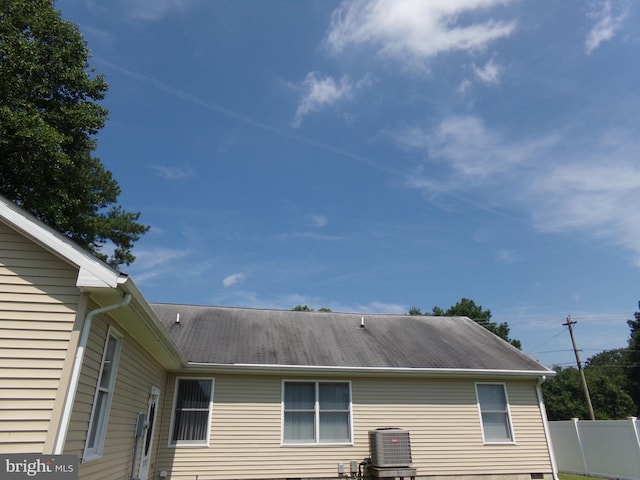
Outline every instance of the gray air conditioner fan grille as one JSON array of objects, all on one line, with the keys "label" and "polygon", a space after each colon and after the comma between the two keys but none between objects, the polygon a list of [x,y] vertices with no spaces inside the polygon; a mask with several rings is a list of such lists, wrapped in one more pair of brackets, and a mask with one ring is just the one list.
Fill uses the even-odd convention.
[{"label": "gray air conditioner fan grille", "polygon": [[395,467],[409,467],[412,462],[409,432],[398,428],[386,428],[369,431],[369,437],[371,460],[371,465],[378,468]]}]

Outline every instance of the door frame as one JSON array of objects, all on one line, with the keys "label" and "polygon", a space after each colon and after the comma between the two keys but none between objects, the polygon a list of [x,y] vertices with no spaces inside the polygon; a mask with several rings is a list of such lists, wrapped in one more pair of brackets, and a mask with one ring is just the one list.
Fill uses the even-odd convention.
[{"label": "door frame", "polygon": [[157,418],[158,406],[160,395],[160,389],[152,385],[148,401],[147,419],[144,431],[140,459],[138,475],[138,480],[148,480],[149,476],[149,470],[150,462],[153,446],[153,439],[155,431],[155,427]]}]

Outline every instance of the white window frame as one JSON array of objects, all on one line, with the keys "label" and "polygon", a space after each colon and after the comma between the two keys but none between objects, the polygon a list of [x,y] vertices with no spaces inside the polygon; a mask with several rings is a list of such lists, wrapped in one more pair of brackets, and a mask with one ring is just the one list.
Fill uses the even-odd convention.
[{"label": "white window frame", "polygon": [[[487,445],[506,444],[511,445],[516,444],[515,434],[514,432],[509,399],[506,384],[502,382],[475,382],[475,388],[477,404],[481,428],[483,443]],[[506,414],[505,417],[507,424],[507,430],[511,439],[495,440],[487,439],[485,433],[485,426],[483,418],[483,413],[497,413]],[[478,385],[489,385],[497,387],[502,387],[505,400],[505,410],[483,410],[480,400],[480,395],[478,389]]]},{"label": "white window frame", "polygon": [[[198,377],[182,376],[175,379],[171,421],[168,439],[168,447],[209,447],[210,441],[214,395],[214,389],[215,387],[214,378],[210,377]],[[209,381],[211,384],[211,391],[208,408],[206,431],[206,438],[201,440],[181,440],[173,441],[177,406],[178,394],[180,381],[184,380],[188,380]]]},{"label": "white window frame", "polygon": [[[281,394],[281,446],[291,447],[308,446],[333,446],[337,445],[346,446],[354,446],[353,419],[353,410],[352,387],[351,381],[345,380],[322,380],[300,379],[285,379],[282,381]],[[314,423],[315,438],[313,442],[293,442],[285,440],[285,389],[287,383],[310,383],[315,384]],[[319,388],[320,384],[345,384],[348,386],[349,401],[348,408],[348,419],[349,439],[344,441],[334,442],[320,442],[320,418],[319,395]]]},{"label": "white window frame", "polygon": [[[109,326],[105,340],[97,382],[93,400],[92,409],[83,452],[82,463],[101,458],[105,440],[112,400],[113,399],[119,361],[122,345],[123,335],[113,327]],[[115,339],[116,343],[112,359],[108,360],[106,357],[108,353],[108,346],[111,338]],[[105,367],[110,360],[109,380],[108,385],[102,387],[102,378],[105,371]],[[94,428],[95,434],[93,441],[93,445],[90,445]],[[100,398],[105,398],[99,407],[98,402]]]}]

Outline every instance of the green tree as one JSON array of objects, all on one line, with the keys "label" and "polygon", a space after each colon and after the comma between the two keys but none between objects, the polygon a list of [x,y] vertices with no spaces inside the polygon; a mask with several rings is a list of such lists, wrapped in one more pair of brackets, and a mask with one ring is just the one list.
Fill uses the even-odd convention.
[{"label": "green tree", "polygon": [[[103,99],[108,87],[102,75],[96,75],[89,63],[90,55],[85,41],[76,25],[62,19],[51,0],[0,0],[0,193],[41,220],[114,266],[131,263],[135,258],[131,252],[134,242],[149,229],[138,222],[140,214],[128,212],[116,203],[121,190],[112,175],[92,153],[96,146],[95,135],[104,125],[108,112],[96,102]],[[113,253],[107,256],[102,251],[107,244],[113,246]]]},{"label": "green tree", "polygon": [[635,414],[636,406],[630,393],[626,367],[626,353],[624,349],[605,350],[589,358],[585,364],[585,374],[595,414],[597,419],[622,419]]},{"label": "green tree", "polygon": [[[314,312],[315,310],[314,309],[309,307],[305,304],[306,305],[298,305],[291,309],[294,311],[310,312]],[[333,311],[329,308],[325,307],[318,308],[318,312],[331,312]]]},{"label": "green tree", "polygon": [[[633,400],[627,389],[627,381],[624,367],[625,357],[624,350],[618,349],[602,352],[589,358],[585,363],[584,371],[596,419],[623,419],[633,414],[636,408]],[[566,420],[572,418],[590,418],[584,395],[578,369],[573,367],[566,368],[555,367],[556,376],[549,378],[542,386],[548,416],[550,420]]]},{"label": "green tree", "polygon": [[[483,310],[482,306],[476,304],[473,300],[465,298],[461,298],[461,300],[443,312],[443,316],[466,316],[480,323],[484,322],[488,322],[492,315],[490,309]],[[434,316],[438,312],[443,311],[438,307],[434,307],[433,311]]]},{"label": "green tree", "polygon": [[[631,395],[636,401],[636,416],[640,415],[640,311],[634,313],[634,319],[627,321],[630,331],[630,336],[628,342],[628,348],[625,354],[625,362],[627,369],[628,390]],[[640,301],[638,306],[640,310]]]},{"label": "green tree", "polygon": [[459,302],[445,310],[437,306],[433,307],[431,315],[436,316],[466,316],[483,326],[493,333],[497,335],[517,348],[521,349],[521,341],[509,338],[510,329],[507,322],[503,322],[499,324],[490,321],[491,315],[490,309],[483,310],[482,306],[478,305],[472,300],[463,297]]},{"label": "green tree", "polygon": [[315,311],[309,307],[305,304],[306,305],[300,305],[300,304],[291,309],[293,310],[292,311],[311,312]]},{"label": "green tree", "polygon": [[542,390],[546,408],[548,419],[553,421],[558,420],[567,420],[573,418],[589,418],[589,413],[585,402],[580,378],[578,369],[573,367],[565,368],[557,366],[554,368],[556,375],[548,379],[542,385]]}]

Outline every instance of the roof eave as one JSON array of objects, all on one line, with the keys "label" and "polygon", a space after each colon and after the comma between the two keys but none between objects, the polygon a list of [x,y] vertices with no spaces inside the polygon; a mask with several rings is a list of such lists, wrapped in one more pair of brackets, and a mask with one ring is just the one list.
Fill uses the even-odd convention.
[{"label": "roof eave", "polygon": [[483,378],[494,377],[531,378],[550,377],[555,375],[554,370],[514,370],[492,369],[424,368],[367,367],[320,366],[290,365],[234,364],[224,364],[188,362],[186,366],[187,370],[207,371],[219,373],[256,374],[282,374],[321,375],[373,375],[384,376],[391,375],[395,376],[450,377],[464,377]]},{"label": "roof eave", "polygon": [[136,313],[137,321],[135,325],[128,325],[132,329],[137,329],[139,336],[138,341],[144,344],[153,345],[152,352],[165,368],[170,369],[184,366],[186,362],[182,354],[166,331],[162,326],[161,322],[144,297],[142,293],[131,277],[123,277],[119,283],[123,291],[131,294],[134,299],[132,308]]},{"label": "roof eave", "polygon": [[77,285],[80,288],[86,287],[91,288],[115,288],[118,284],[121,274],[116,270],[80,247],[62,234],[43,223],[10,201],[0,195],[0,216],[14,228],[57,256],[76,266],[79,270]]},{"label": "roof eave", "polygon": [[103,285],[93,285],[80,287],[80,290],[87,294],[98,306],[103,307],[121,301],[127,293],[132,297],[130,304],[123,308],[112,311],[110,315],[117,319],[122,327],[167,370],[182,368],[186,363],[184,357],[168,334],[157,316],[132,278],[122,273],[118,278],[116,288],[110,288]]}]

